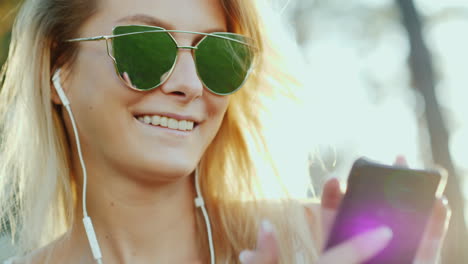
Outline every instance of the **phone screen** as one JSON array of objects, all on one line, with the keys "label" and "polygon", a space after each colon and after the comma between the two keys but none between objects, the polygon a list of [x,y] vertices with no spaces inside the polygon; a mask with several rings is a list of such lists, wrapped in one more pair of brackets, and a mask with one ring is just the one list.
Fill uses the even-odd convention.
[{"label": "phone screen", "polygon": [[371,162],[360,158],[353,166],[348,181],[347,190],[342,201],[325,248],[327,249],[343,242],[363,232],[372,230],[382,226],[389,226],[393,232],[393,237],[386,248],[365,264],[412,264],[426,225],[429,219],[441,179],[440,173],[433,171],[414,170],[407,168],[392,167]]}]

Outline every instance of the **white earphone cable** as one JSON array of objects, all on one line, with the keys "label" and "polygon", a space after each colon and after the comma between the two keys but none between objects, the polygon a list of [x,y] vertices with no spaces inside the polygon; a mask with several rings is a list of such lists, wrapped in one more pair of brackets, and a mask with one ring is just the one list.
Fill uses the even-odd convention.
[{"label": "white earphone cable", "polygon": [[[55,88],[63,104],[66,109],[71,120],[81,167],[83,175],[83,191],[82,195],[83,209],[83,222],[93,256],[98,264],[103,264],[102,255],[96,235],[91,219],[88,215],[86,208],[87,178],[87,172],[84,160],[82,155],[81,146],[78,134],[78,130],[75,121],[72,111],[70,107],[70,103],[62,88],[60,78],[60,68],[54,74],[52,80]],[[198,165],[195,172],[195,187],[197,196],[194,201],[196,206],[201,208],[204,217],[207,230],[211,262],[211,264],[215,264],[215,254],[212,237],[211,225],[208,214],[204,205],[204,201],[199,186]]]},{"label": "white earphone cable", "polygon": [[81,146],[75,121],[72,111],[70,107],[70,103],[62,88],[61,84],[60,75],[60,68],[55,73],[52,79],[57,92],[63,104],[66,109],[71,120],[72,125],[78,153],[83,175],[83,190],[82,197],[83,217],[83,222],[88,239],[91,249],[94,258],[98,264],[102,264],[102,255],[92,222],[90,217],[88,216],[86,208],[87,179],[87,172],[84,160],[82,155]]},{"label": "white earphone cable", "polygon": [[212,237],[211,225],[208,214],[206,210],[203,198],[200,191],[199,182],[198,169],[199,171],[198,165],[195,171],[195,184],[197,197],[195,199],[195,203],[196,207],[200,207],[202,211],[205,221],[207,231],[209,246],[211,262],[213,264],[215,264],[215,252],[213,244]]},{"label": "white earphone cable", "polygon": [[88,216],[86,207],[86,203],[87,183],[87,172],[85,164],[83,158],[82,154],[80,141],[78,136],[78,133],[74,117],[69,105],[65,106],[69,114],[75,136],[76,143],[78,151],[79,158],[83,174],[83,192],[82,196],[83,208],[83,214],[86,218]]}]

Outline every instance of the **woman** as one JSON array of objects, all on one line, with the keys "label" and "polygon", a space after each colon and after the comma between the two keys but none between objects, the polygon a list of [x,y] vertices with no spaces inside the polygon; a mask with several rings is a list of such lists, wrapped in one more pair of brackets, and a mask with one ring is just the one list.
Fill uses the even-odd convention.
[{"label": "woman", "polygon": [[[256,155],[268,153],[268,149],[248,142],[263,142],[261,122],[257,114],[263,99],[274,93],[284,94],[293,83],[283,69],[270,62],[280,54],[270,45],[261,4],[250,0],[135,0],[26,0],[15,23],[10,53],[1,92],[2,155],[1,170],[1,218],[10,225],[19,257],[11,263],[244,263],[255,264],[280,263],[358,263],[370,258],[384,247],[391,237],[391,231],[382,228],[360,236],[322,254],[320,248],[341,197],[337,180],[326,183],[321,209],[287,198],[275,203],[262,202],[256,176]],[[435,263],[446,226],[447,208],[439,201],[418,257],[418,263]]]}]

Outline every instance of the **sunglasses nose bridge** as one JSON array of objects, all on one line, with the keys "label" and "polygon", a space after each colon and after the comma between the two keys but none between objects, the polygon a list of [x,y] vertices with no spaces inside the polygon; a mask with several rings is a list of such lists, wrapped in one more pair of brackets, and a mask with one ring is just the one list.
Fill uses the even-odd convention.
[{"label": "sunglasses nose bridge", "polygon": [[178,50],[187,50],[190,52],[185,54],[186,53],[181,52],[176,58],[174,62],[173,68],[171,72],[164,81],[164,85],[161,86],[161,88],[164,92],[168,94],[172,92],[180,92],[186,95],[187,101],[190,97],[192,101],[193,98],[200,97],[203,91],[203,85],[202,81],[199,77],[198,74],[195,60],[193,56],[192,51],[196,50],[196,47],[188,46],[177,46]]},{"label": "sunglasses nose bridge", "polygon": [[191,46],[177,46],[178,49],[194,50],[197,50],[198,48],[199,47]]}]

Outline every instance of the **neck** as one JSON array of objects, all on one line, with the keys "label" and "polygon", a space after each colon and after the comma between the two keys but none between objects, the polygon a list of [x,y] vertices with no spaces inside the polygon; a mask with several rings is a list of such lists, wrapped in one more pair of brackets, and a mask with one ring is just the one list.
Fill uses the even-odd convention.
[{"label": "neck", "polygon": [[[195,220],[194,189],[194,179],[193,175],[180,178],[170,183],[158,184],[144,184],[136,182],[128,177],[119,177],[111,176],[107,179],[101,174],[99,178],[91,175],[88,179],[87,202],[87,211],[92,220],[101,249],[104,263],[192,263],[199,259],[200,254],[197,247],[197,237]],[[76,215],[70,235],[75,244],[74,248],[81,248],[88,259],[92,256],[82,222],[83,217],[81,199],[76,209]]]}]

